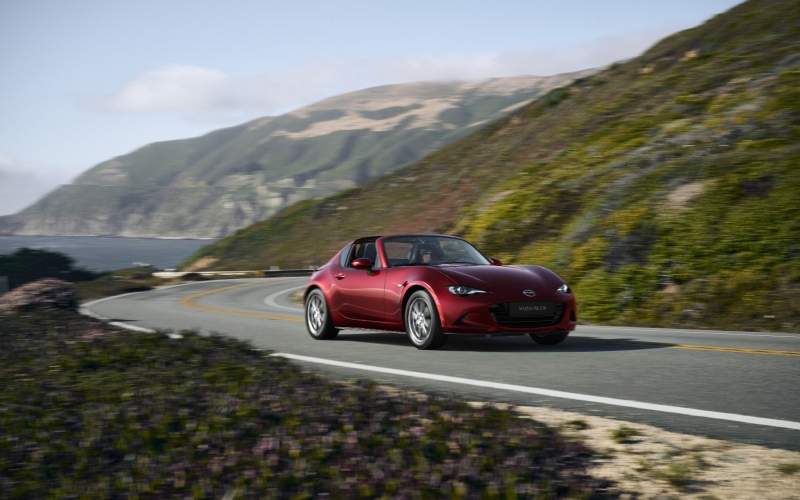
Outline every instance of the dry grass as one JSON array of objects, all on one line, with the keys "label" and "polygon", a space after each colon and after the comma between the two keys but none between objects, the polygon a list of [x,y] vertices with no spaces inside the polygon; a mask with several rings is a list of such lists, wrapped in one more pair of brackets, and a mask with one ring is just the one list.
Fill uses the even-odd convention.
[{"label": "dry grass", "polygon": [[297,291],[289,296],[289,300],[296,305],[300,307],[304,307],[305,306],[304,299],[304,289],[302,289]]},{"label": "dry grass", "polygon": [[216,257],[205,256],[193,262],[181,270],[187,272],[192,272],[196,271],[205,270],[209,268],[216,263],[220,259],[214,258]]},{"label": "dry grass", "polygon": [[[653,426],[538,407],[516,407],[521,413],[560,430],[564,434],[577,438],[599,453],[589,471],[593,475],[616,482],[610,494],[629,499],[743,499],[800,499],[800,478],[796,472],[800,469],[800,453],[670,432]],[[621,443],[614,438],[622,427],[636,431],[636,436]]]},{"label": "dry grass", "polygon": [[702,182],[694,182],[679,186],[666,196],[668,209],[680,211],[686,209],[688,204],[691,200],[705,191],[706,187]]}]

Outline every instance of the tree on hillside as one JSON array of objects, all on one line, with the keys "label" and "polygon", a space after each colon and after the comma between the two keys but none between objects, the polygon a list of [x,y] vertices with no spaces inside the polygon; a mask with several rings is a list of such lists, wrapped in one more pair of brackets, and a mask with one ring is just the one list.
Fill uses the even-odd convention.
[{"label": "tree on hillside", "polygon": [[80,268],[74,268],[74,259],[60,252],[22,248],[11,254],[0,256],[0,276],[7,276],[9,281],[9,287],[13,289],[27,283],[44,278],[57,278],[73,282],[90,280],[96,277],[96,273]]}]

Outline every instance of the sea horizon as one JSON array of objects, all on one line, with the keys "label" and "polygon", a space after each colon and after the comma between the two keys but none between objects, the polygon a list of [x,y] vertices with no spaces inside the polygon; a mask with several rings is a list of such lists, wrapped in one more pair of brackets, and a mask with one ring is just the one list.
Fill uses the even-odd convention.
[{"label": "sea horizon", "polygon": [[27,248],[60,252],[69,256],[75,261],[75,266],[97,272],[129,268],[146,264],[161,269],[174,268],[201,248],[215,242],[217,238],[136,237],[120,236],[91,236],[81,235],[49,236],[6,236],[0,236],[0,255],[11,254],[21,248]]}]

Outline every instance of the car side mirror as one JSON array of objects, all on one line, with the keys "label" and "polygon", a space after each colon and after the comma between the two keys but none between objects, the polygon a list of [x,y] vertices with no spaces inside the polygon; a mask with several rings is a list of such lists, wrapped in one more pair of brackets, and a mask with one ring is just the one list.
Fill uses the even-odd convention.
[{"label": "car side mirror", "polygon": [[367,258],[360,258],[355,260],[350,264],[354,269],[371,271],[373,267],[373,264],[371,260]]},{"label": "car side mirror", "polygon": [[491,265],[496,266],[501,266],[504,264],[499,259],[495,258],[489,258]]}]

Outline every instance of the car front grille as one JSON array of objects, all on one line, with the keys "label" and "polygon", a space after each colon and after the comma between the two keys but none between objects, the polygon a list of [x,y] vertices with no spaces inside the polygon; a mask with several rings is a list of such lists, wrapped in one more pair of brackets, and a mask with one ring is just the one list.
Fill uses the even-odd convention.
[{"label": "car front grille", "polygon": [[[502,303],[489,306],[489,310],[497,324],[502,327],[509,328],[534,328],[551,326],[559,323],[564,315],[565,305],[563,302],[555,302],[554,307],[554,312],[552,316],[512,316],[508,313],[510,308],[509,303]],[[531,303],[536,305],[536,302]]]}]

